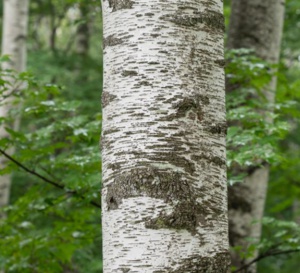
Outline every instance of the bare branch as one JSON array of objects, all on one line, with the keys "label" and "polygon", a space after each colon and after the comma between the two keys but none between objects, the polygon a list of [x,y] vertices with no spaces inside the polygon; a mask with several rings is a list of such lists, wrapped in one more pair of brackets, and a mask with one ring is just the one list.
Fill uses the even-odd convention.
[{"label": "bare branch", "polygon": [[[51,180],[44,176],[31,169],[28,168],[20,162],[5,152],[4,150],[0,149],[0,153],[1,153],[8,159],[16,165],[28,173],[39,178],[45,182],[52,185],[53,186],[62,190],[66,190],[66,187],[63,185],[52,180]],[[82,199],[86,199],[86,198],[74,190],[70,191],[67,191],[67,194],[68,193],[75,196],[75,195],[81,198]],[[90,201],[89,203],[94,206],[98,208],[101,208],[101,205],[94,201]]]},{"label": "bare branch", "polygon": [[[263,259],[271,256],[275,256],[280,255],[293,253],[300,252],[300,249],[294,249],[278,251],[270,249],[265,252],[261,254],[256,258],[254,259],[250,262],[244,265],[238,269],[232,272],[233,273],[242,272],[242,270],[246,269],[252,265],[253,264]],[[271,250],[273,251],[270,251]]]}]

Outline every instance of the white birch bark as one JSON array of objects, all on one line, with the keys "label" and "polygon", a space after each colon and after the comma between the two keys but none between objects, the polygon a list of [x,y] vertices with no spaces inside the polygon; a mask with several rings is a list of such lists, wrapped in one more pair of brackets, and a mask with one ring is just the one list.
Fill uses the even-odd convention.
[{"label": "white birch bark", "polygon": [[[4,62],[1,69],[8,69],[20,72],[24,71],[26,66],[26,44],[28,13],[29,0],[5,0],[3,3],[3,23],[2,46],[2,55],[10,55],[10,62]],[[7,205],[9,200],[10,184],[11,179],[9,175],[0,176],[0,207]],[[8,98],[3,101],[1,99],[0,110],[0,117],[6,117],[11,107],[12,98]],[[4,126],[0,126],[0,138],[6,137],[7,133]],[[0,155],[0,169],[6,164],[6,159]],[[6,94],[11,94],[11,90],[9,87]]]},{"label": "white birch bark", "polygon": [[227,198],[225,146],[226,127],[224,98],[223,43],[224,24],[222,11],[223,7],[222,1],[200,0],[106,0],[102,1],[104,24],[104,84],[102,98],[103,115],[102,148],[103,177],[102,206],[104,273],[155,273],[163,272],[174,273],[225,273],[228,269]]},{"label": "white birch bark", "polygon": [[[244,48],[253,49],[257,56],[270,63],[277,64],[279,59],[280,48],[284,14],[284,0],[250,0],[232,0],[231,7],[231,14],[228,38],[228,48]],[[245,250],[249,244],[248,237],[259,241],[261,236],[261,221],[263,214],[269,176],[269,167],[265,166],[252,171],[241,184],[236,184],[229,189],[229,236],[231,246],[242,246]],[[268,103],[273,104],[275,99],[276,81],[276,77],[274,76],[268,87],[263,91]],[[238,253],[232,252],[232,263],[237,269],[249,261],[239,257]],[[252,273],[256,272],[256,264],[251,267],[242,272]],[[265,117],[266,122],[273,122],[270,118]],[[259,253],[255,252],[255,256]],[[261,114],[264,115],[264,110]]]}]

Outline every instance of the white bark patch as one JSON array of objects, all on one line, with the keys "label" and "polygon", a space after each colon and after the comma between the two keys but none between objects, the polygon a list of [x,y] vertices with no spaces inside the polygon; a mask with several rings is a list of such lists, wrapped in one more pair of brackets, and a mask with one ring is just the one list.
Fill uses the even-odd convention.
[{"label": "white bark patch", "polygon": [[224,71],[220,62],[223,58],[223,44],[222,1],[199,1],[193,0],[179,1],[139,0],[134,2],[130,8],[116,9],[107,1],[103,1],[104,21],[104,71],[102,153],[103,163],[103,225],[104,273],[117,272],[173,272],[217,273],[227,272],[228,263],[226,174],[225,155],[225,136],[226,130],[224,94]]}]

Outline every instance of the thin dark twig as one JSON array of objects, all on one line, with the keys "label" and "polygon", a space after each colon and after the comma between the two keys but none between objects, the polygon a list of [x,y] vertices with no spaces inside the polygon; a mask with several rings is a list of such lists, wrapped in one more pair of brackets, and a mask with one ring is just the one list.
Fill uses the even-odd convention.
[{"label": "thin dark twig", "polygon": [[[35,176],[48,183],[57,188],[64,190],[66,189],[66,187],[56,182],[51,180],[44,176],[40,174],[35,171],[28,168],[11,156],[4,151],[5,150],[0,149],[0,153],[2,153],[5,157],[11,161],[19,167],[30,174]],[[77,191],[74,190],[66,192],[74,195],[75,195],[81,198],[81,199],[85,199],[85,197],[79,194]],[[94,201],[90,201],[89,203],[94,206],[100,208],[101,208],[101,205]]]},{"label": "thin dark twig", "polygon": [[263,253],[256,258],[252,260],[252,261],[248,263],[236,270],[231,273],[235,273],[240,272],[243,270],[247,268],[253,264],[267,257],[280,255],[293,253],[300,252],[300,249],[289,249],[291,250],[276,251],[278,252],[272,251],[267,251]]}]

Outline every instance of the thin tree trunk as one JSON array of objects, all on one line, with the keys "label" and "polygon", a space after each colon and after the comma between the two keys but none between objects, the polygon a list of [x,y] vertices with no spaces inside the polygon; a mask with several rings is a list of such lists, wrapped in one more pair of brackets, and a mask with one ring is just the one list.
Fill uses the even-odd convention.
[{"label": "thin tree trunk", "polygon": [[[284,13],[284,0],[267,0],[263,1],[259,0],[232,0],[231,13],[228,40],[228,48],[234,49],[243,48],[253,49],[257,56],[270,63],[277,64],[279,59],[280,47]],[[266,196],[269,173],[269,167],[265,166],[257,169],[248,175],[243,183],[229,187],[229,236],[231,246],[241,246],[245,250],[250,243],[245,239],[249,237],[259,240],[261,236],[261,223],[259,222],[263,216],[264,206]],[[274,103],[276,84],[276,77],[274,76],[268,87],[263,91],[268,103]],[[232,252],[232,264],[239,269],[247,260],[243,260],[237,253]],[[256,272],[256,264],[243,272]],[[266,122],[272,122],[272,120],[266,118]]]},{"label": "thin tree trunk", "polygon": [[103,116],[102,147],[103,181],[102,197],[104,273],[115,273],[134,272],[145,273],[162,272],[169,273],[224,273],[228,271],[229,263],[227,223],[227,199],[225,141],[226,126],[224,98],[223,44],[224,24],[222,1],[168,0],[142,0],[138,1],[120,0],[105,0],[102,5],[104,17],[104,85],[102,97]]},{"label": "thin tree trunk", "polygon": [[[19,72],[24,71],[26,66],[26,44],[28,13],[29,0],[4,0],[3,21],[3,26],[2,49],[2,55],[10,55],[10,61],[2,64],[2,69],[10,69]],[[11,178],[9,174],[7,175],[0,176],[0,207],[7,205],[9,201],[9,197]],[[0,116],[6,117],[11,107],[12,98],[6,98],[0,106]],[[0,126],[0,138],[6,137],[7,133],[4,126]],[[1,155],[0,160],[0,169],[6,164],[5,160]],[[12,90],[8,88],[6,94],[10,94]],[[18,127],[18,121],[16,121],[14,126]],[[14,151],[11,150],[10,153]]]}]

